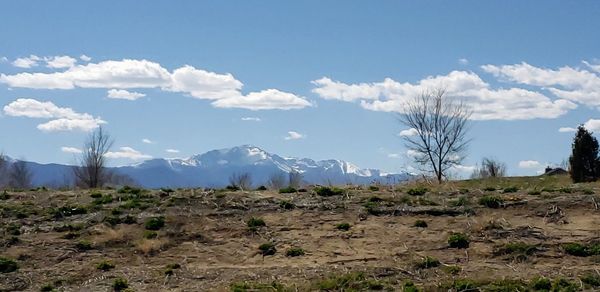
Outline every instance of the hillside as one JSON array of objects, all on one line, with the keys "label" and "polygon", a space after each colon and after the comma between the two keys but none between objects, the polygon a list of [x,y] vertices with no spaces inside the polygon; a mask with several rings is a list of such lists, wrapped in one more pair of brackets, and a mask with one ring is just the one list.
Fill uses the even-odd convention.
[{"label": "hillside", "polygon": [[[7,193],[0,201],[3,235],[0,256],[9,262],[0,263],[0,291],[54,289],[61,291],[111,291],[113,284],[121,278],[134,291],[370,291],[374,290],[437,291],[522,291],[555,286],[560,291],[575,291],[600,287],[600,277],[595,271],[600,260],[599,222],[600,184],[572,184],[564,177],[531,177],[495,180],[450,182],[442,187],[412,184],[393,187],[354,187],[342,189],[318,189],[282,194],[272,191],[235,192],[192,189],[164,190],[142,190],[127,188],[118,190],[62,191],[43,190]],[[5,270],[13,261],[19,266],[16,271]],[[464,234],[464,242],[457,233]]]}]

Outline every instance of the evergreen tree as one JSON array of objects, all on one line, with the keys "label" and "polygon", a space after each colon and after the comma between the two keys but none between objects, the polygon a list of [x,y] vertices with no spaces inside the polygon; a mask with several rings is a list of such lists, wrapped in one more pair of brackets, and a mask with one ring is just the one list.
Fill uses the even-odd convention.
[{"label": "evergreen tree", "polygon": [[597,180],[600,174],[600,161],[598,156],[599,146],[597,139],[581,124],[578,129],[572,145],[572,154],[569,159],[571,179],[575,182],[585,182]]}]

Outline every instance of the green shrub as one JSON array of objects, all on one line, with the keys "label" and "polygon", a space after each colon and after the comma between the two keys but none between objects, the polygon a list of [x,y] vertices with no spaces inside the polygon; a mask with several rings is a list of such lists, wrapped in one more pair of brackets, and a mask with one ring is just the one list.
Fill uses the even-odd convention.
[{"label": "green shrub", "polygon": [[568,187],[564,187],[560,189],[559,188],[559,192],[563,193],[570,194],[573,192],[573,189]]},{"label": "green shrub", "polygon": [[367,279],[363,273],[358,272],[356,273],[350,273],[342,275],[333,275],[329,277],[318,282],[315,290],[326,291],[365,291],[382,290],[386,287],[381,282],[374,279]]},{"label": "green shrub", "polygon": [[260,191],[266,191],[267,189],[267,187],[263,185],[260,186],[255,190]]},{"label": "green shrub", "polygon": [[446,265],[442,267],[442,270],[447,273],[452,275],[456,275],[460,273],[462,269],[460,266],[454,265]]},{"label": "green shrub", "polygon": [[125,186],[117,190],[117,193],[123,194],[127,194],[140,195],[144,190],[140,188],[133,187],[127,186]]},{"label": "green shrub", "polygon": [[497,208],[501,207],[504,202],[504,201],[501,197],[492,195],[485,195],[479,199],[479,204],[485,206],[489,208]]},{"label": "green shrub", "polygon": [[64,235],[63,236],[62,238],[70,240],[70,239],[74,239],[80,236],[79,235],[79,234],[75,232],[69,232]]},{"label": "green shrub", "polygon": [[351,225],[348,223],[343,222],[345,223],[340,223],[335,226],[336,228],[336,229],[340,230],[347,231],[351,228]]},{"label": "green shrub", "polygon": [[519,189],[517,187],[513,186],[509,187],[504,188],[503,193],[514,193],[518,191]]},{"label": "green shrub", "polygon": [[281,201],[279,205],[280,205],[281,208],[288,210],[294,209],[295,207],[296,206],[292,203],[288,201]]},{"label": "green shrub", "polygon": [[529,191],[528,194],[533,196],[537,196],[541,195],[541,191],[537,190],[531,190],[533,191]]},{"label": "green shrub", "polygon": [[92,244],[90,241],[84,240],[80,240],[80,241],[76,243],[76,248],[81,251],[91,250],[92,248]]},{"label": "green shrub", "polygon": [[154,231],[146,230],[145,230],[143,234],[143,237],[147,239],[154,239],[158,237],[158,233]]},{"label": "green shrub", "polygon": [[5,189],[0,195],[0,200],[7,200],[11,197],[10,196]]},{"label": "green shrub", "polygon": [[128,282],[127,280],[119,277],[114,280],[113,283],[112,288],[113,286],[114,291],[122,291],[128,288],[129,287]]},{"label": "green shrub", "polygon": [[462,196],[457,199],[449,202],[450,206],[458,207],[461,206],[467,206],[471,204],[470,199],[466,196]]},{"label": "green shrub", "polygon": [[468,248],[470,243],[468,236],[462,233],[454,233],[449,236],[448,241],[449,247],[453,248],[457,248],[461,249]]},{"label": "green shrub", "polygon": [[538,277],[531,280],[530,283],[531,288],[536,291],[549,291],[552,287],[552,283],[550,279],[543,277]]},{"label": "green shrub", "polygon": [[578,285],[575,283],[567,279],[563,278],[557,278],[559,279],[555,279],[552,285],[551,291],[566,291],[564,292],[578,291],[580,290]]},{"label": "green shrub", "polygon": [[532,245],[522,242],[516,242],[512,243],[508,243],[501,247],[496,250],[495,253],[497,255],[516,254],[531,255],[538,251],[539,250],[537,246],[536,245]]},{"label": "green shrub", "polygon": [[298,191],[295,188],[291,187],[287,187],[285,188],[281,188],[279,191],[279,193],[284,194],[292,193],[296,193]]},{"label": "green shrub", "polygon": [[296,291],[287,288],[281,284],[274,281],[271,283],[257,283],[245,281],[243,282],[233,283],[231,286],[231,292],[252,292],[256,291],[267,292],[277,292],[292,291]]},{"label": "green shrub", "polygon": [[170,276],[174,274],[174,270],[176,269],[180,269],[181,267],[181,265],[176,263],[174,264],[168,264],[165,269],[164,273],[166,274],[164,275]]},{"label": "green shrub", "polygon": [[487,187],[486,187],[482,190],[486,191],[490,191],[488,192],[495,191],[496,191],[496,188],[494,187],[489,186]]},{"label": "green shrub", "polygon": [[416,220],[413,226],[416,227],[424,228],[428,227],[428,225],[426,221],[422,220]]},{"label": "green shrub", "polygon": [[289,257],[294,257],[301,256],[305,255],[305,251],[301,248],[291,248],[286,251],[286,256]]},{"label": "green shrub", "polygon": [[20,230],[21,226],[20,225],[15,223],[10,223],[6,228],[6,232],[10,235],[12,235],[17,236],[21,234]]},{"label": "green shrub", "polygon": [[81,206],[64,206],[57,209],[50,209],[50,213],[56,218],[58,219],[63,217],[67,217],[75,215],[86,214],[88,210],[85,207]]},{"label": "green shrub", "polygon": [[3,257],[0,257],[0,273],[10,273],[15,271],[18,269],[18,265],[14,260],[7,258]]},{"label": "green shrub", "polygon": [[379,187],[374,185],[371,185],[367,188],[371,191],[379,191],[380,188]]},{"label": "green shrub", "polygon": [[313,189],[316,194],[320,196],[326,197],[333,196],[339,196],[344,194],[344,190],[339,188],[333,187],[329,188],[331,187],[318,186],[320,187],[316,187]]},{"label": "green shrub", "polygon": [[92,192],[90,195],[90,197],[95,199],[100,198],[102,197],[102,193],[98,192]]},{"label": "green shrub", "polygon": [[162,216],[158,216],[160,217],[153,217],[148,219],[145,223],[145,228],[148,230],[155,230],[153,231],[159,230],[163,227],[165,226],[165,218]]},{"label": "green shrub", "polygon": [[257,229],[257,228],[266,226],[266,225],[265,221],[261,218],[251,217],[247,222],[247,226],[251,229]]},{"label": "green shrub", "polygon": [[368,202],[371,202],[376,203],[384,201],[383,199],[377,196],[371,196],[370,198],[369,196]]},{"label": "green shrub", "polygon": [[273,255],[276,253],[276,248],[274,244],[272,243],[264,243],[259,246],[260,253],[264,256]]},{"label": "green shrub", "polygon": [[412,281],[407,281],[403,286],[403,292],[418,292],[420,291],[415,285]]},{"label": "green shrub", "polygon": [[568,243],[563,245],[563,248],[566,253],[572,255],[581,257],[585,257],[595,255],[600,255],[600,243],[594,243],[585,245],[578,243]]},{"label": "green shrub", "polygon": [[108,204],[113,202],[113,198],[112,195],[108,194],[105,194],[100,197],[95,199],[92,203],[94,205],[99,205]]},{"label": "green shrub", "polygon": [[117,216],[106,216],[103,221],[107,223],[112,226],[113,226],[117,225],[121,223],[121,218]]},{"label": "green shrub", "polygon": [[428,191],[428,189],[424,187],[415,187],[417,188],[412,188],[407,191],[407,194],[411,196],[421,196],[425,195]]},{"label": "green shrub", "polygon": [[415,268],[420,269],[426,269],[430,268],[439,267],[441,263],[437,259],[432,257],[426,256],[424,259],[416,263],[415,264]]},{"label": "green shrub", "polygon": [[52,292],[57,291],[54,286],[53,284],[47,283],[49,284],[45,284],[40,287],[40,291],[45,292]]},{"label": "green shrub", "polygon": [[583,283],[592,287],[600,287],[600,277],[598,274],[594,273],[588,273],[584,275],[580,277],[580,278]]},{"label": "green shrub", "polygon": [[585,189],[581,191],[584,193],[582,194],[590,195],[594,195],[595,193],[593,190],[589,189]]},{"label": "green shrub", "polygon": [[97,270],[108,271],[116,267],[115,266],[112,262],[111,262],[107,260],[104,260],[100,262],[96,265]]}]

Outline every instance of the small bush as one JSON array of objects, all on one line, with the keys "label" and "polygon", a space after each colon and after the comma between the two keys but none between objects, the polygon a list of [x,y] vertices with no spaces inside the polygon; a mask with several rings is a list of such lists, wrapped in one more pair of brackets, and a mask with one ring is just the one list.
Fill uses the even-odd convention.
[{"label": "small bush", "polygon": [[40,291],[43,292],[52,292],[57,291],[54,286],[53,284],[47,283],[49,284],[45,284],[40,287]]},{"label": "small bush", "polygon": [[17,236],[21,234],[20,230],[21,226],[15,223],[10,223],[6,228],[6,232],[10,235],[12,235]]},{"label": "small bush", "polygon": [[573,189],[568,187],[564,187],[558,190],[560,191],[558,192],[562,193],[571,194],[573,191]]},{"label": "small bush", "polygon": [[76,248],[81,251],[85,251],[93,249],[92,248],[92,244],[90,241],[84,240],[82,240],[76,243]]},{"label": "small bush", "polygon": [[517,187],[513,186],[512,187],[508,187],[504,188],[503,193],[514,193],[518,191],[519,189]]},{"label": "small bush", "polygon": [[379,203],[377,202],[382,202],[383,200],[383,199],[377,196],[371,196],[370,198],[369,196],[368,202]]},{"label": "small bush", "polygon": [[88,210],[85,207],[81,206],[64,206],[57,209],[51,209],[50,212],[54,217],[58,219],[63,217],[67,217],[75,215],[86,214]]},{"label": "small bush", "polygon": [[593,190],[589,189],[586,189],[582,190],[583,194],[588,195],[594,195],[595,193]]},{"label": "small bush", "polygon": [[531,190],[533,191],[529,191],[528,194],[528,195],[537,196],[541,195],[541,191],[537,190]]},{"label": "small bush", "polygon": [[320,196],[326,197],[335,196],[339,196],[344,194],[344,190],[339,188],[334,187],[330,188],[331,187],[325,187],[321,186],[319,187],[315,187],[314,190],[315,193]]},{"label": "small bush", "polygon": [[523,242],[516,242],[514,243],[508,243],[501,247],[496,250],[495,253],[496,255],[517,254],[531,255],[539,250],[536,245],[533,245],[527,244]]},{"label": "small bush", "polygon": [[279,193],[284,194],[292,193],[296,193],[298,191],[295,188],[291,187],[285,187],[287,188],[283,188],[279,189]]},{"label": "small bush", "polygon": [[0,195],[0,200],[7,200],[11,197],[10,196],[5,189]]},{"label": "small bush", "polygon": [[428,191],[428,189],[424,187],[415,187],[417,188],[412,188],[407,191],[407,194],[411,196],[421,196],[425,195]]},{"label": "small bush", "polygon": [[471,204],[470,199],[466,196],[462,196],[455,200],[449,202],[450,206],[456,207],[463,206],[467,206]]},{"label": "small bush", "polygon": [[255,190],[260,191],[266,191],[267,189],[267,187],[263,185],[260,186]]},{"label": "small bush", "polygon": [[600,287],[600,277],[598,274],[594,273],[589,273],[580,277],[580,278],[583,283],[588,285],[592,287]]},{"label": "small bush", "polygon": [[492,195],[488,195],[481,197],[479,201],[479,204],[485,206],[489,208],[497,208],[501,207],[504,202],[504,201],[501,197]]},{"label": "small bush", "polygon": [[367,188],[371,191],[379,191],[380,189],[379,187],[374,185],[371,185]]},{"label": "small bush", "polygon": [[274,244],[272,243],[264,243],[259,246],[260,253],[264,256],[273,255],[276,253],[276,249]]},{"label": "small bush", "polygon": [[432,257],[426,256],[424,259],[419,262],[418,261],[415,265],[415,268],[420,269],[426,269],[430,268],[439,267],[441,263],[437,259]]},{"label": "small bush", "polygon": [[301,256],[305,255],[305,251],[301,248],[291,248],[286,251],[286,256],[289,257],[294,257]]},{"label": "small bush", "polygon": [[292,203],[288,201],[281,201],[279,205],[280,205],[281,208],[288,210],[294,209],[295,207],[296,206]]},{"label": "small bush", "polygon": [[128,288],[129,287],[128,282],[126,279],[120,278],[116,278],[113,282],[112,288],[113,286],[114,291],[122,291]]},{"label": "small bush", "polygon": [[102,197],[102,193],[98,192],[92,192],[90,195],[90,197],[95,199],[100,198]]},{"label": "small bush", "polygon": [[422,220],[416,220],[413,226],[416,227],[424,228],[428,227],[428,225],[426,221]]},{"label": "small bush", "polygon": [[446,265],[442,267],[442,270],[447,273],[452,275],[456,275],[460,273],[462,269],[460,266],[454,265]]},{"label": "small bush", "polygon": [[351,228],[351,225],[348,223],[340,223],[336,225],[336,229],[340,230],[347,231]]},{"label": "small bush", "polygon": [[454,233],[449,236],[448,241],[449,247],[453,248],[457,248],[461,249],[468,248],[470,243],[468,236],[462,233]]},{"label": "small bush", "polygon": [[108,271],[114,268],[115,268],[115,266],[112,262],[105,260],[104,260],[100,262],[96,265],[97,270]]},{"label": "small bush", "polygon": [[261,218],[251,217],[247,222],[247,226],[251,229],[257,229],[257,228],[266,226],[266,225],[265,221]]},{"label": "small bush", "polygon": [[551,291],[569,291],[567,292],[574,291],[580,291],[579,286],[575,283],[567,279],[561,278],[557,278],[559,279],[555,279],[552,285]]},{"label": "small bush", "polygon": [[92,203],[94,205],[99,205],[108,204],[113,202],[113,198],[112,195],[108,194],[105,194],[100,197],[95,199]]},{"label": "small bush", "polygon": [[0,273],[10,273],[15,271],[18,269],[18,265],[14,260],[3,257],[0,257]]},{"label": "small bush", "polygon": [[531,280],[530,283],[531,288],[536,291],[549,291],[552,287],[552,283],[550,279],[543,277],[538,277]]},{"label": "small bush", "polygon": [[154,231],[146,230],[145,230],[143,234],[143,237],[146,239],[154,239],[158,237],[158,233]]},{"label": "small bush", "polygon": [[117,193],[124,194],[140,195],[143,191],[143,189],[134,187],[126,186],[123,187],[117,190]]},{"label": "small bush", "polygon": [[155,230],[153,231],[159,230],[163,227],[165,226],[165,218],[162,216],[158,216],[160,217],[153,217],[148,219],[145,223],[145,228],[148,230]]},{"label": "small bush", "polygon": [[568,243],[563,245],[563,248],[566,253],[572,255],[582,257],[584,257],[596,255],[600,255],[600,243],[594,243],[585,245],[578,243]]},{"label": "small bush", "polygon": [[496,188],[494,187],[489,186],[487,187],[486,187],[482,190],[490,192],[495,191],[496,191]]},{"label": "small bush", "polygon": [[165,269],[164,273],[166,274],[164,275],[170,276],[174,274],[174,270],[176,269],[180,269],[181,267],[181,265],[176,263],[174,264],[168,264]]},{"label": "small bush", "polygon": [[403,292],[418,292],[420,291],[415,285],[412,281],[407,281],[403,286]]}]

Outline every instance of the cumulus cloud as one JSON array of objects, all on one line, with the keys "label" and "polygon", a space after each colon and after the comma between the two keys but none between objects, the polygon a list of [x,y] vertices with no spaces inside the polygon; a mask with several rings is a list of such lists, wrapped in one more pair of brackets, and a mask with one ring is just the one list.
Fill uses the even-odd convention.
[{"label": "cumulus cloud", "polygon": [[576,104],[566,99],[558,99],[554,100],[538,92],[517,88],[504,88],[494,89],[473,72],[461,71],[453,71],[446,75],[430,76],[415,83],[399,82],[386,77],[383,82],[352,84],[346,84],[326,78],[322,78],[312,82],[318,87],[312,90],[324,99],[334,99],[351,102],[359,102],[363,108],[375,111],[394,112],[402,112],[407,102],[424,92],[437,88],[445,88],[447,96],[466,102],[464,103],[473,110],[472,120],[522,120],[538,118],[555,118],[564,114],[570,110],[576,108]]},{"label": "cumulus cloud", "polygon": [[418,134],[418,131],[414,128],[409,128],[411,129],[406,129],[399,132],[398,136],[414,136]]},{"label": "cumulus cloud", "polygon": [[79,57],[80,59],[81,60],[85,62],[88,62],[92,60],[92,58],[84,54]]},{"label": "cumulus cloud", "polygon": [[301,134],[297,132],[293,131],[289,131],[288,134],[289,135],[283,138],[286,140],[295,140],[302,139],[306,137],[304,134]]},{"label": "cumulus cloud", "polygon": [[146,144],[154,144],[154,141],[153,141],[149,139],[146,138],[142,139],[142,142]]},{"label": "cumulus cloud", "polygon": [[386,157],[391,158],[395,158],[393,159],[401,158],[401,155],[397,153],[390,153],[386,155],[388,156]]},{"label": "cumulus cloud", "polygon": [[[599,132],[600,130],[600,119],[590,119],[583,124],[583,125],[587,130],[595,132]],[[574,127],[561,127],[560,129],[559,127],[559,132],[564,132],[562,133],[569,132],[575,132],[578,130]]]},{"label": "cumulus cloud", "polygon": [[526,160],[524,161],[519,161],[518,166],[520,168],[527,168],[525,169],[537,168],[541,167],[542,164],[538,161],[534,160]]},{"label": "cumulus cloud", "polygon": [[51,119],[50,121],[38,125],[37,128],[43,131],[49,132],[60,131],[71,131],[75,130],[84,131],[90,131],[95,129],[106,122],[99,118],[96,118],[89,114],[85,113],[78,113],[70,108],[59,107],[48,101],[44,102],[33,99],[24,98],[20,98],[4,106],[3,110],[5,114],[9,116],[35,118]]},{"label": "cumulus cloud", "polygon": [[132,100],[130,101],[136,100],[142,97],[146,96],[146,94],[135,92],[131,92],[126,90],[118,89],[112,89],[108,90],[107,95],[108,98],[117,99]]},{"label": "cumulus cloud", "polygon": [[[158,63],[146,60],[123,59],[119,61],[112,60],[71,66],[66,71],[47,73],[36,72],[34,73],[24,72],[11,75],[0,74],[0,82],[12,87],[39,89],[61,89],[65,90],[77,88],[101,88],[110,89],[108,95],[112,98],[120,98],[133,100],[142,97],[141,93],[125,91],[134,88],[157,88],[165,91],[182,93],[198,99],[211,100],[213,106],[221,108],[240,108],[253,110],[288,109],[299,109],[313,105],[303,97],[275,89],[268,89],[256,92],[242,93],[243,83],[229,73],[223,74],[202,70],[188,65],[178,68],[170,72]],[[30,65],[22,61],[23,65],[33,66],[41,59],[33,60]]]},{"label": "cumulus cloud", "polygon": [[37,66],[39,61],[43,59],[35,55],[31,55],[28,57],[18,58],[13,61],[12,64],[13,66],[21,68],[29,68]]},{"label": "cumulus cloud", "polygon": [[584,62],[592,71],[573,67],[565,66],[556,69],[540,68],[524,62],[523,63],[510,65],[486,65],[482,66],[483,70],[494,75],[504,81],[534,86],[547,90],[557,97],[569,100],[578,103],[593,107],[600,107],[600,76],[593,71],[599,72],[598,65],[594,65]]},{"label": "cumulus cloud", "polygon": [[576,128],[568,127],[560,127],[558,131],[562,133],[571,132],[576,132],[577,130]]},{"label": "cumulus cloud", "polygon": [[166,149],[165,152],[173,154],[176,154],[180,152],[179,150],[175,149]]},{"label": "cumulus cloud", "polygon": [[8,62],[8,58],[3,56],[1,57],[0,58],[0,63]]},{"label": "cumulus cloud", "polygon": [[48,68],[57,68],[55,69],[68,68],[73,67],[77,61],[76,59],[69,56],[52,56],[54,57],[43,58],[46,62]]},{"label": "cumulus cloud", "polygon": [[108,158],[119,159],[141,160],[149,159],[153,157],[152,156],[145,154],[142,153],[130,147],[124,146],[126,147],[121,147],[120,146],[119,151],[111,151],[107,152],[105,156]]},{"label": "cumulus cloud", "polygon": [[458,63],[461,65],[467,65],[469,64],[469,60],[465,58],[460,58],[459,60],[458,58]]},{"label": "cumulus cloud", "polygon": [[251,121],[260,122],[261,120],[260,118],[256,117],[242,117],[241,120],[244,121]]},{"label": "cumulus cloud", "polygon": [[67,153],[79,154],[83,152],[81,149],[75,147],[71,147],[63,146],[62,148],[61,146],[61,151]]}]

